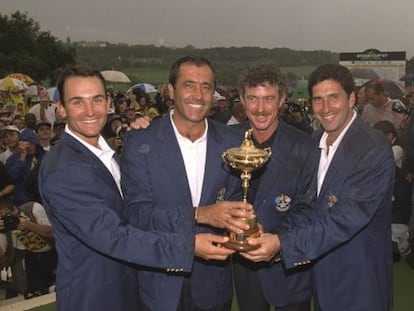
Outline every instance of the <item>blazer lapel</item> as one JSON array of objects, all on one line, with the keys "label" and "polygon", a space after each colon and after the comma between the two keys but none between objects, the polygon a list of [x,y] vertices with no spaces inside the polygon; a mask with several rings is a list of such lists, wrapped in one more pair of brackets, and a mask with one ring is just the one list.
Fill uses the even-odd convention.
[{"label": "blazer lapel", "polygon": [[166,172],[165,176],[172,176],[174,179],[170,186],[175,188],[178,193],[181,193],[188,198],[189,202],[192,202],[190,190],[183,158],[181,152],[180,148],[171,123],[169,115],[166,115],[161,121],[157,137],[161,142],[160,144],[161,148],[159,151],[159,155],[161,162],[164,167]]},{"label": "blazer lapel", "polygon": [[325,178],[320,191],[321,196],[326,190],[326,185],[335,184],[331,182],[336,178],[336,177],[339,172],[345,169],[344,163],[347,163],[346,158],[348,156],[344,150],[349,149],[348,145],[351,144],[358,139],[357,134],[358,136],[359,121],[360,123],[358,116],[353,122],[344,136],[343,139],[338,147],[326,174]]},{"label": "blazer lapel", "polygon": [[219,134],[214,126],[210,121],[207,136],[207,144],[206,157],[204,177],[201,196],[200,199],[200,205],[206,204],[206,203],[213,195],[216,196],[218,195],[211,192],[216,188],[211,186],[216,184],[218,178],[217,174],[221,173],[221,166],[224,165],[223,161],[221,157],[221,153],[225,151],[225,147],[222,142],[223,140],[219,138]]},{"label": "blazer lapel", "polygon": [[86,159],[83,163],[87,163],[94,167],[101,172],[104,179],[106,183],[112,183],[116,190],[118,187],[111,173],[97,156],[94,154],[86,147],[70,135],[65,132],[62,137],[62,141],[64,141],[74,149],[78,152],[80,159]]},{"label": "blazer lapel", "polygon": [[255,203],[256,209],[260,209],[260,205],[256,206],[256,202],[262,202],[269,191],[273,188],[279,183],[283,182],[284,178],[290,178],[285,173],[287,160],[290,153],[291,145],[290,141],[286,139],[282,142],[284,134],[284,126],[281,122],[276,134],[274,141],[271,147],[272,154],[267,164],[264,172],[260,179],[260,185],[256,194]]}]

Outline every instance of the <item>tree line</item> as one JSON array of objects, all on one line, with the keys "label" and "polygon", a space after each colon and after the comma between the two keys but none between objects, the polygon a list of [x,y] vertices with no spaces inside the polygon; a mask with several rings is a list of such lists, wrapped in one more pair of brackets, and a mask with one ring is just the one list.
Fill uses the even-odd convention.
[{"label": "tree line", "polygon": [[[38,22],[29,17],[27,13],[17,11],[9,16],[0,14],[0,78],[12,72],[22,72],[27,74],[37,81],[53,84],[61,68],[70,63],[88,64],[101,70],[111,68],[118,70],[149,68],[158,68],[168,70],[171,64],[179,57],[190,54],[195,54],[206,57],[216,66],[219,80],[226,84],[231,84],[236,80],[239,73],[250,63],[259,61],[272,62],[281,67],[292,67],[315,66],[325,63],[337,63],[340,54],[325,50],[299,51],[286,48],[234,47],[220,47],[199,49],[189,45],[185,47],[170,47],[150,45],[139,45],[115,44],[107,42],[71,42],[70,37],[64,42],[55,37],[48,31],[41,30]],[[407,64],[407,73],[414,72],[414,57]],[[290,80],[300,78],[293,72],[285,72]]]}]

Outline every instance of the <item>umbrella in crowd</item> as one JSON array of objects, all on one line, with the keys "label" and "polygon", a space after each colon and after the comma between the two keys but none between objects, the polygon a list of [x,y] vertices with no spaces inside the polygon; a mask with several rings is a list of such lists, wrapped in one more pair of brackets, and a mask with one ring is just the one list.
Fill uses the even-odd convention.
[{"label": "umbrella in crowd", "polygon": [[28,86],[23,82],[17,79],[9,77],[6,77],[0,80],[0,91],[18,92],[27,90]]},{"label": "umbrella in crowd", "polygon": [[375,70],[368,68],[354,68],[350,70],[351,72],[353,77],[357,79],[364,79],[368,80],[377,79],[379,78],[379,76],[375,71]]},{"label": "umbrella in crowd", "polygon": [[101,73],[106,81],[116,83],[129,83],[131,82],[127,75],[124,73],[120,71],[110,70],[103,70],[105,71],[101,71]]},{"label": "umbrella in crowd", "polygon": [[385,95],[392,98],[400,98],[404,96],[406,92],[405,88],[399,83],[395,81],[386,79],[372,79],[363,84],[361,87],[363,87],[369,83],[376,82],[380,83],[383,87],[385,92]]},{"label": "umbrella in crowd", "polygon": [[400,81],[404,81],[406,86],[413,85],[414,79],[414,73],[408,73],[406,74],[399,79]]},{"label": "umbrella in crowd", "polygon": [[139,83],[130,87],[127,91],[127,93],[129,93],[138,88],[139,89],[143,92],[147,94],[155,93],[159,92],[158,91],[154,85],[147,83]]},{"label": "umbrella in crowd", "polygon": [[12,73],[10,74],[9,74],[5,77],[9,77],[12,78],[17,79],[23,82],[27,85],[34,83],[34,81],[31,77],[26,74],[22,73]]}]

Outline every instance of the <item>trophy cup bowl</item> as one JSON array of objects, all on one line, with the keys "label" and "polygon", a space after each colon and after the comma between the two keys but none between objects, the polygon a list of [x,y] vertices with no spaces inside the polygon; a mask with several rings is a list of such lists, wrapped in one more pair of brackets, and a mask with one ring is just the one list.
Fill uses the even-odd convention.
[{"label": "trophy cup bowl", "polygon": [[[231,148],[225,151],[222,155],[223,160],[231,167],[236,170],[241,172],[240,178],[242,186],[243,202],[247,202],[247,195],[252,172],[262,167],[268,160],[271,154],[270,148],[261,149],[255,147],[253,142],[251,139],[251,128],[245,134],[244,141],[240,147]],[[249,251],[257,248],[260,246],[253,246],[248,244],[247,240],[251,237],[257,237],[259,234],[256,218],[237,217],[238,220],[249,225],[249,229],[240,234],[232,232],[229,233],[230,240],[223,245],[226,247],[238,251]]]}]

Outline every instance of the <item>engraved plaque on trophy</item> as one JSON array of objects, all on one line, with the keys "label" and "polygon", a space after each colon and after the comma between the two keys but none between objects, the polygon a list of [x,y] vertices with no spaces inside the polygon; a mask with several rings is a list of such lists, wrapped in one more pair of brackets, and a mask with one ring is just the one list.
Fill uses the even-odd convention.
[{"label": "engraved plaque on trophy", "polygon": [[[255,147],[253,142],[251,139],[251,128],[245,134],[244,141],[240,147],[231,148],[225,151],[222,155],[222,157],[227,164],[233,168],[241,172],[240,176],[241,180],[243,197],[243,201],[247,203],[247,195],[252,171],[259,169],[267,162],[271,154],[270,148],[261,149]],[[232,232],[229,233],[230,241],[224,244],[225,247],[239,251],[249,251],[259,247],[257,246],[252,246],[248,244],[247,239],[250,237],[257,237],[259,233],[256,217],[251,219],[243,217],[238,217],[239,221],[249,224],[249,229],[240,234]]]}]

